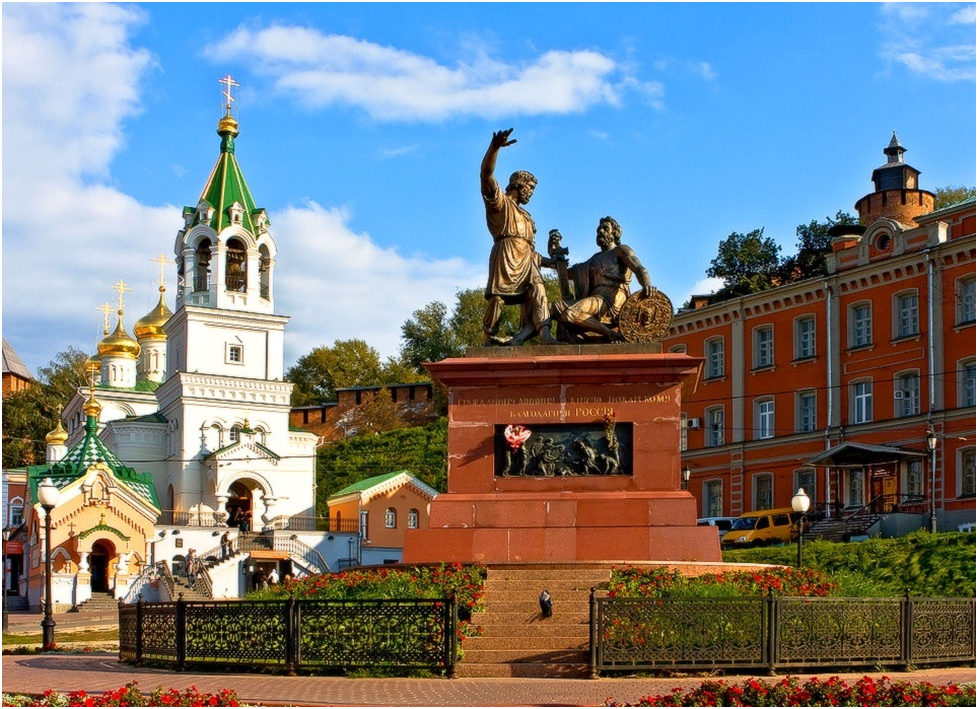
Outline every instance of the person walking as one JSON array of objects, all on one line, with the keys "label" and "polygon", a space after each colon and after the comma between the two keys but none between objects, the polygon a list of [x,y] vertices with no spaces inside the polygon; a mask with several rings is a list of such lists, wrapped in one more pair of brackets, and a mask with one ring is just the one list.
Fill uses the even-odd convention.
[{"label": "person walking", "polygon": [[190,549],[186,558],[186,570],[185,568],[188,586],[192,589],[194,588],[198,571],[199,560],[194,549]]},{"label": "person walking", "polygon": [[230,535],[229,531],[225,531],[221,538],[221,559],[224,560],[228,558],[231,554],[231,546]]},{"label": "person walking", "polygon": [[268,583],[272,585],[278,584],[279,580],[279,576],[277,568],[272,568],[268,576]]}]

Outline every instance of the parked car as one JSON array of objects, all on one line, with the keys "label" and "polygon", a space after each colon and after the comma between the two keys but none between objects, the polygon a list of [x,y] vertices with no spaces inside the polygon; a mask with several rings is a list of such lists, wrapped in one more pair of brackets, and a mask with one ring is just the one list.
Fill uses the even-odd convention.
[{"label": "parked car", "polygon": [[777,509],[763,510],[746,513],[733,522],[730,529],[722,538],[722,546],[726,548],[738,548],[788,543],[797,538],[792,533],[803,514],[794,512],[790,507]]},{"label": "parked car", "polygon": [[697,519],[697,526],[711,526],[716,527],[718,534],[721,539],[731,527],[733,523],[739,518],[736,517],[707,517],[703,518]]}]

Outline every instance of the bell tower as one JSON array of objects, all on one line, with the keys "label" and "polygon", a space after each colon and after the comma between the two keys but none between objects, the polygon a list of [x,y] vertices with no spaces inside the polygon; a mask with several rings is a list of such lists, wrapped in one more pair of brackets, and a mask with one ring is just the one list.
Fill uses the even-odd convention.
[{"label": "bell tower", "polygon": [[905,150],[894,131],[888,145],[883,151],[887,158],[887,162],[873,171],[871,178],[874,184],[874,191],[860,199],[854,206],[859,215],[860,225],[867,226],[880,217],[890,218],[909,227],[914,226],[913,218],[934,211],[934,193],[919,189],[919,171],[903,161]]}]

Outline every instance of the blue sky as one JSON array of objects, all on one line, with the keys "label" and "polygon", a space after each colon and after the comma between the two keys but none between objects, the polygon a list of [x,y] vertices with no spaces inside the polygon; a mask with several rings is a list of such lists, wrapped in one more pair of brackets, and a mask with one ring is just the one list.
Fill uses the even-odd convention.
[{"label": "blue sky", "polygon": [[[575,262],[592,254],[598,218],[615,216],[657,285],[679,306],[692,292],[709,292],[704,270],[727,234],[761,227],[791,253],[797,225],[846,210],[871,189],[870,172],[885,161],[882,151],[895,129],[925,189],[975,184],[975,5],[971,3],[821,4],[600,3],[546,4],[283,3],[3,4],[3,290],[3,334],[33,371],[70,345],[92,353],[102,333],[101,303],[116,301],[110,285],[122,278],[136,289],[127,298],[127,327],[156,304],[157,254],[171,256],[183,205],[194,205],[219,153],[220,77],[230,73],[239,83],[237,156],[258,203],[268,210],[279,251],[276,273],[276,309],[293,317],[287,329],[286,364],[320,344],[361,337],[387,357],[398,353],[401,323],[434,299],[453,305],[456,290],[484,285],[490,247],[478,186],[478,168],[492,131],[513,126],[517,143],[500,153],[498,174],[528,168],[540,181],[530,208],[541,234],[559,227]],[[167,270],[171,308],[176,268]]]}]

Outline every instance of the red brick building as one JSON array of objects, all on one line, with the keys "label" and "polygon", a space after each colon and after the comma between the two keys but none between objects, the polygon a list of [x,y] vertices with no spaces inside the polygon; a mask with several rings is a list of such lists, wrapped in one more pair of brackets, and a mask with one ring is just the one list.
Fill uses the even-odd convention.
[{"label": "red brick building", "polygon": [[[867,508],[877,513],[906,512],[882,532],[896,534],[929,523],[944,531],[975,520],[975,198],[934,211],[934,195],[919,188],[918,171],[903,162],[903,149],[895,136],[885,151],[888,162],[873,172],[874,191],[856,202],[860,225],[835,228],[828,277],[801,281],[756,294],[681,312],[675,319],[663,347],[706,359],[698,391],[683,403],[687,424],[682,461],[691,469],[690,491],[697,497],[702,516],[738,515],[751,510],[789,506],[794,491],[803,486],[818,507],[837,517]],[[927,431],[933,431],[934,451],[928,451]]]}]

